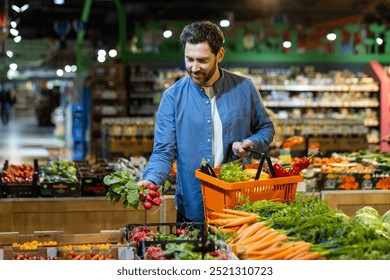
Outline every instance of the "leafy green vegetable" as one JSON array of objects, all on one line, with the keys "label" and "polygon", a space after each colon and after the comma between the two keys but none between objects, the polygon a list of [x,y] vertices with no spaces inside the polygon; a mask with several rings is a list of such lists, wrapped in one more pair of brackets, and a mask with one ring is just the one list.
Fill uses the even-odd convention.
[{"label": "leafy green vegetable", "polygon": [[382,222],[389,223],[390,225],[390,210],[388,210],[382,217]]},{"label": "leafy green vegetable", "polygon": [[110,187],[109,188],[106,194],[106,198],[114,204],[120,201],[122,201],[123,208],[127,208],[131,207],[136,209],[139,207],[140,201],[139,197],[139,193],[142,189],[142,187],[138,186],[136,181],[131,176],[127,169],[121,169],[109,175],[106,175],[103,179],[104,184]]},{"label": "leafy green vegetable", "polygon": [[381,217],[377,210],[370,206],[365,206],[361,208],[356,211],[355,214],[356,215],[363,213],[366,213],[376,217],[379,218]]},{"label": "leafy green vegetable", "polygon": [[243,172],[241,165],[233,163],[228,163],[230,164],[222,164],[221,169],[219,177],[222,181],[229,182],[240,182],[247,181],[249,180],[248,176],[244,173]]},{"label": "leafy green vegetable", "polygon": [[358,223],[365,226],[370,227],[372,227],[376,229],[382,229],[382,223],[380,218],[376,216],[372,215],[368,213],[363,212],[361,213],[355,214],[352,220],[354,223]]}]

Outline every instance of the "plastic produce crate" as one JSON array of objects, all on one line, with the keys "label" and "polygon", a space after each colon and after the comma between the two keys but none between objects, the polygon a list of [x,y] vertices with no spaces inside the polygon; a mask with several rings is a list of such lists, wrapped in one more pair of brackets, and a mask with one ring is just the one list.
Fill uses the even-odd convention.
[{"label": "plastic produce crate", "polygon": [[[253,180],[253,181],[229,183],[201,172],[202,171],[196,169],[195,176],[200,179],[202,191],[205,213],[206,216],[208,212],[213,211],[222,212],[222,209],[227,208],[233,208],[238,205],[243,204],[248,197],[251,203],[258,200],[269,200],[281,202],[289,202],[294,201],[298,183],[303,181],[303,175],[276,178]],[[212,168],[217,176],[220,174],[220,167]],[[259,166],[251,164],[245,167],[256,168]]]},{"label": "plastic produce crate", "polygon": [[146,227],[152,230],[163,233],[175,234],[179,228],[182,229],[200,229],[201,232],[203,232],[204,224],[203,222],[188,222],[178,223],[172,222],[174,223],[147,223],[127,224],[125,227],[125,240],[130,243],[129,236],[134,227]]},{"label": "plastic produce crate", "polygon": [[37,160],[34,160],[34,166],[33,164],[34,172],[31,182],[27,181],[6,181],[5,179],[6,175],[5,175],[4,171],[8,170],[10,165],[7,159],[4,164],[2,172],[0,174],[0,198],[21,198],[38,197],[40,194],[39,182],[38,169],[39,169]]}]

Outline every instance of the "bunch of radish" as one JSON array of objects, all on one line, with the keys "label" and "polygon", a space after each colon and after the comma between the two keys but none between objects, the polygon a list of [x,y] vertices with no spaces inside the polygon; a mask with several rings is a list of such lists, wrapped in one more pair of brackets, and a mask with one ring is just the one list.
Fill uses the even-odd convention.
[{"label": "bunch of radish", "polygon": [[154,206],[152,205],[159,206],[162,204],[162,200],[160,196],[160,192],[157,186],[157,185],[153,184],[153,183],[148,186],[148,188],[142,188],[139,193],[139,199],[143,206],[145,210],[149,210]]}]

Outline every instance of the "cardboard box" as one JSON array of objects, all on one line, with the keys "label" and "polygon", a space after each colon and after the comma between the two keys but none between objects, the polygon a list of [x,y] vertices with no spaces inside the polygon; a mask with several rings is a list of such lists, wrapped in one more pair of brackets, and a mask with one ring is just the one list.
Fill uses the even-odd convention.
[{"label": "cardboard box", "polygon": [[360,174],[354,173],[344,173],[324,172],[320,172],[319,174],[319,178],[318,182],[320,190],[355,190],[359,189],[360,185]]},{"label": "cardboard box", "polygon": [[[121,229],[117,230],[103,230],[98,233],[82,234],[64,234],[63,231],[36,231],[31,234],[20,234],[17,232],[6,232],[0,233],[0,246],[3,246],[0,250],[0,259],[10,260],[21,254],[28,254],[32,257],[51,258],[57,257],[62,258],[64,254],[60,252],[63,246],[70,245],[72,250],[77,250],[77,246],[90,246],[91,248],[88,252],[93,249],[95,253],[111,253],[117,259],[134,259],[134,250],[127,244],[123,244],[125,241],[124,237],[125,229]],[[34,241],[41,242],[55,241],[58,246],[46,247],[39,247],[33,250],[21,250],[20,247],[16,247],[10,246],[15,242],[21,244]],[[102,249],[95,244],[111,244],[109,249]],[[84,256],[87,253],[83,252]]]}]

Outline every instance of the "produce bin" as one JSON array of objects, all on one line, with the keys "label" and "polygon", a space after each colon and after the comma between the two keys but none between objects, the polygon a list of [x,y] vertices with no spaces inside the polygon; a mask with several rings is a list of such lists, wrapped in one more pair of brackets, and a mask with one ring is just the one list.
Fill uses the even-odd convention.
[{"label": "produce bin", "polygon": [[[303,181],[303,175],[266,179],[262,179],[250,181],[230,183],[211,176],[204,173],[196,169],[195,176],[200,179],[204,204],[205,216],[208,212],[213,211],[222,212],[222,208],[233,208],[238,205],[243,204],[248,197],[251,203],[258,200],[270,200],[284,202],[289,202],[294,201],[298,183]],[[212,169],[217,176],[220,174],[220,166]],[[250,168],[256,168],[259,166],[251,164],[244,166]]]},{"label": "produce bin", "polygon": [[30,181],[21,180],[17,181],[7,181],[5,171],[7,171],[10,165],[8,160],[6,160],[3,167],[2,171],[0,175],[0,197],[7,198],[24,198],[37,197],[40,195],[38,171],[39,169],[37,160],[34,160],[34,173],[32,176],[32,180]]}]

